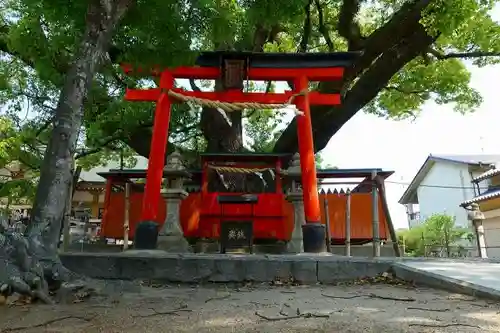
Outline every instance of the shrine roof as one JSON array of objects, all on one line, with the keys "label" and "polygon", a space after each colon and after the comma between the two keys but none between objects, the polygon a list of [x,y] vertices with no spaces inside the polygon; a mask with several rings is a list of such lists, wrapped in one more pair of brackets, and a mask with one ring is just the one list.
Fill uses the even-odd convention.
[{"label": "shrine roof", "polygon": [[100,191],[104,190],[105,186],[104,182],[100,181],[80,181],[76,184],[76,188],[79,190],[85,191],[88,190],[93,190]]},{"label": "shrine roof", "polygon": [[[389,171],[381,169],[370,169],[317,169],[317,177],[321,179],[336,178],[370,178],[372,171],[376,171],[378,175],[385,179],[392,175],[395,171]],[[97,173],[98,175],[106,179],[111,177],[124,178],[146,178],[147,169],[110,169],[109,171]],[[201,174],[201,169],[185,170],[192,174],[193,178],[198,178]],[[285,154],[254,154],[257,155],[264,155],[273,157],[288,156]],[[300,181],[300,174],[294,175],[287,175],[288,178]],[[223,157],[224,154],[216,155]],[[246,154],[244,156],[250,156],[252,155]],[[206,154],[211,156],[213,154]]]},{"label": "shrine roof", "polygon": [[220,67],[222,59],[248,59],[250,67],[257,68],[306,68],[339,67],[349,67],[355,59],[359,56],[360,52],[342,52],[326,53],[322,52],[306,53],[294,53],[250,52],[220,51],[201,52],[196,61],[196,65],[203,67]]},{"label": "shrine roof", "polygon": [[[321,179],[336,178],[366,178],[371,177],[372,172],[375,171],[380,176],[385,179],[392,175],[396,171],[389,171],[378,168],[368,168],[364,169],[317,169],[317,177]],[[299,182],[301,177],[300,174],[294,175],[293,174],[288,176],[289,178],[299,180]]]},{"label": "shrine roof", "polygon": [[[106,179],[111,177],[122,178],[132,178],[130,179],[139,178],[146,178],[147,173],[147,169],[110,169],[109,171],[96,173],[100,176]],[[197,170],[192,170],[188,169],[184,170],[191,174],[195,177],[199,174],[201,174],[201,169]],[[164,177],[166,176],[164,171]]]},{"label": "shrine roof", "polygon": [[77,184],[78,187],[98,187],[103,185],[103,182],[101,181],[89,181],[79,180]]},{"label": "shrine roof", "polygon": [[[369,193],[372,189],[372,183],[371,176],[373,171],[377,172],[377,175],[383,177],[381,178],[386,179],[392,175],[395,171],[390,171],[377,168],[378,169],[325,169],[317,171],[317,178],[321,179],[356,178],[365,178],[361,181],[357,185],[352,191],[359,193]],[[300,182],[300,178],[299,178],[292,176],[292,180],[293,179]],[[327,181],[324,181],[323,184],[327,185]]]}]

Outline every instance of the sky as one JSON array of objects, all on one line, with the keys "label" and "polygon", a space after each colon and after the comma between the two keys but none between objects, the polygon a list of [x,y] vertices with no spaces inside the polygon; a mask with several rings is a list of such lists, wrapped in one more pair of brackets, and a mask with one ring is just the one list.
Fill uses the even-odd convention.
[{"label": "sky", "polygon": [[[395,171],[394,175],[387,179],[386,187],[388,205],[396,228],[407,228],[408,224],[404,207],[397,202],[429,154],[500,154],[500,96],[498,88],[500,81],[500,65],[479,68],[470,66],[471,78],[471,85],[481,93],[484,101],[475,112],[462,115],[453,111],[451,105],[440,105],[430,102],[424,105],[421,113],[415,121],[401,121],[387,120],[360,112],[351,119],[330,141],[322,153],[325,163],[334,165],[340,168],[381,168]],[[500,5],[495,8],[491,16],[500,21]]]},{"label": "sky", "polygon": [[362,113],[355,115],[330,141],[321,154],[325,162],[341,168],[379,168],[396,171],[386,182],[388,205],[396,228],[407,227],[405,208],[397,202],[429,154],[500,154],[500,133],[499,129],[500,119],[500,98],[497,87],[500,82],[500,65],[481,68],[471,67],[471,85],[480,92],[484,100],[481,106],[473,113],[461,115],[453,111],[451,106],[428,103],[423,107],[420,115],[415,122],[387,120]]}]

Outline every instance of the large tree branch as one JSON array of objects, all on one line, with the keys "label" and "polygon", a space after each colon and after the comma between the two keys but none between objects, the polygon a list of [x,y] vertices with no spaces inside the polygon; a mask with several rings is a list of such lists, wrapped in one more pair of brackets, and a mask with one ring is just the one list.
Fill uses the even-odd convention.
[{"label": "large tree branch", "polygon": [[268,40],[269,34],[269,30],[265,28],[263,24],[258,24],[255,26],[255,30],[253,40],[252,51],[255,52],[263,52],[263,48],[266,43]]},{"label": "large tree branch", "polygon": [[[142,126],[139,126],[127,135],[129,136],[121,139],[140,155],[145,157],[149,157],[151,137],[153,136],[150,128]],[[6,24],[0,23],[0,52],[10,55],[20,60],[30,67],[35,69],[37,59],[11,48],[9,42],[10,26]],[[64,55],[62,52],[51,55],[48,53],[40,57],[52,59],[53,68],[60,74],[64,75],[67,71],[70,65],[71,54]],[[123,54],[122,50],[114,46],[111,46],[108,51],[108,61],[112,64],[120,60]],[[179,148],[168,141],[167,151],[169,153]],[[95,153],[103,147],[101,146],[86,152],[82,152],[81,155],[88,155],[91,153]],[[118,83],[123,83],[123,80],[117,76],[114,76]],[[47,122],[47,126],[49,126],[51,122]]]},{"label": "large tree branch", "polygon": [[119,141],[119,138],[115,137],[111,137],[104,140],[98,146],[91,149],[83,150],[79,151],[75,156],[75,159],[79,159],[88,156],[98,153],[103,149],[109,147],[109,145],[117,141]]},{"label": "large tree branch", "polygon": [[318,29],[324,38],[330,52],[334,51],[335,47],[332,40],[330,36],[330,32],[325,23],[324,18],[323,9],[320,0],[315,0],[316,7],[318,12]]},{"label": "large tree branch", "polygon": [[346,82],[350,82],[370,66],[382,53],[398,44],[401,39],[412,34],[420,23],[421,15],[422,11],[431,3],[431,0],[414,0],[404,4],[399,11],[394,14],[388,22],[376,30],[365,39],[363,47],[363,52],[359,59],[355,62],[354,66],[346,71],[345,78]]},{"label": "large tree branch", "polygon": [[189,79],[189,83],[192,90],[195,91],[200,92],[201,90],[196,84],[195,79]]},{"label": "large tree branch", "polygon": [[390,90],[395,91],[405,94],[415,94],[419,95],[422,94],[426,94],[430,93],[430,91],[421,89],[415,90],[407,90],[400,87],[394,86],[388,86],[383,88],[385,90],[392,91]]},{"label": "large tree branch", "polygon": [[[325,82],[320,83],[319,90],[326,93],[336,92],[340,91],[343,95],[347,91],[354,80],[359,77],[387,50],[394,47],[406,36],[411,35],[420,24],[422,10],[430,4],[431,0],[413,0],[403,5],[402,8],[391,17],[388,22],[376,30],[366,38],[363,39],[363,48],[360,57],[355,61],[353,65],[347,68],[344,75],[343,81]],[[352,6],[344,6],[343,10],[346,17],[353,17],[352,10]],[[422,54],[426,51],[422,49]],[[351,11],[347,10],[351,8]]]},{"label": "large tree branch", "polygon": [[[363,41],[364,39],[361,34],[361,30],[359,25],[355,20],[355,18],[358,13],[360,9],[360,0],[344,0],[341,7],[339,17],[337,28],[339,35],[347,40],[348,46],[349,51],[354,51],[361,50],[363,46]],[[316,0],[318,11],[321,13],[320,18],[322,14],[320,10],[319,0]]]},{"label": "large tree branch", "polygon": [[[35,69],[36,65],[37,59],[18,50],[12,48],[9,42],[9,37],[11,30],[11,26],[4,22],[0,22],[0,52],[2,52],[18,59],[25,63],[29,67]],[[40,58],[46,59],[50,59],[54,70],[61,75],[66,74],[70,66],[71,60],[74,56],[73,54],[69,54],[67,50],[58,52],[55,54],[49,54],[49,49],[41,48],[38,50]],[[113,64],[119,61],[123,54],[124,51],[112,45],[108,51],[108,57]],[[40,29],[42,29],[41,22],[40,23]],[[54,82],[55,84],[59,84],[59,82]],[[45,52],[45,54],[41,53]]]},{"label": "large tree branch", "polygon": [[18,51],[10,48],[8,40],[9,40],[10,26],[4,23],[0,23],[0,52],[11,55],[11,56],[19,59],[25,63],[28,67],[35,68],[35,59],[25,55]]},{"label": "large tree branch", "polygon": [[[151,127],[139,127],[141,126],[135,128],[135,129],[128,133],[127,137],[122,140],[138,154],[144,157],[149,158],[152,133]],[[172,152],[180,149],[174,144],[170,141],[168,141],[167,146],[167,152],[166,156]]]},{"label": "large tree branch", "polygon": [[[421,16],[411,16],[415,21],[407,20],[405,28],[398,27],[403,30],[412,32],[401,36],[397,42],[390,42],[391,47],[382,51],[371,63],[358,72],[364,72],[345,95],[342,105],[338,107],[312,107],[312,127],[316,152],[322,150],[334,134],[355,114],[378,94],[388,83],[392,77],[406,64],[431,46],[435,39],[427,34],[426,30],[419,22]],[[295,118],[281,135],[274,148],[274,152],[298,152],[297,127]],[[403,20],[395,15],[388,24],[399,25]],[[395,27],[385,27],[384,29],[388,34],[397,29]],[[323,85],[323,89],[327,91],[333,85]],[[406,13],[413,13],[407,9]],[[388,40],[393,36],[386,36]]]},{"label": "large tree branch", "polygon": [[309,40],[311,33],[311,10],[312,0],[309,0],[304,9],[305,13],[305,17],[303,27],[303,31],[302,36],[297,52],[302,53],[308,52],[307,51]]},{"label": "large tree branch", "polygon": [[430,48],[429,53],[433,55],[435,57],[440,60],[453,59],[465,59],[472,58],[493,57],[500,57],[500,52],[488,52],[480,51],[468,52],[448,53],[446,54],[434,49]]}]

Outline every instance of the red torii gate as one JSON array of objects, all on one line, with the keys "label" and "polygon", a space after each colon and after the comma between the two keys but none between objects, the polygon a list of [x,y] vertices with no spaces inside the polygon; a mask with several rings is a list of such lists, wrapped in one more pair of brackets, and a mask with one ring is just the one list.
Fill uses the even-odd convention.
[{"label": "red torii gate", "polygon": [[[298,142],[301,168],[305,218],[310,227],[318,226],[321,220],[320,206],[318,196],[313,137],[311,122],[310,105],[341,105],[341,94],[322,94],[316,91],[308,92],[309,83],[316,81],[333,81],[342,79],[345,67],[349,66],[357,54],[348,52],[340,53],[315,53],[293,54],[237,52],[203,52],[196,61],[197,66],[189,67],[178,67],[174,69],[154,69],[145,74],[140,68],[134,72],[160,77],[159,87],[145,90],[133,89],[126,89],[125,99],[129,101],[149,101],[156,102],[153,130],[141,219],[145,221],[150,220],[156,221],[159,203],[172,103],[181,102],[169,95],[170,91],[181,95],[215,101],[234,103],[254,102],[264,104],[286,104],[290,99],[303,114],[297,116]],[[293,82],[293,90],[282,93],[243,93],[243,80],[284,81]],[[188,91],[174,87],[174,79],[193,79],[222,80],[225,90],[218,92]],[[123,68],[126,74],[133,74],[133,68],[124,64]]]}]

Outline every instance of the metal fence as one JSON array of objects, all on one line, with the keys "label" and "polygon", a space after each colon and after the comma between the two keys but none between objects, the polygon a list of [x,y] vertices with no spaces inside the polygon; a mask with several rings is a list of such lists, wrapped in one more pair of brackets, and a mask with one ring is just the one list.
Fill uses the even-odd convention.
[{"label": "metal fence", "polygon": [[473,246],[459,246],[455,245],[451,246],[437,246],[434,244],[425,244],[423,247],[423,253],[416,253],[418,254],[410,253],[405,253],[406,256],[420,256],[424,257],[447,258],[468,258],[479,257],[477,247]]}]

